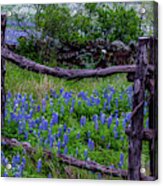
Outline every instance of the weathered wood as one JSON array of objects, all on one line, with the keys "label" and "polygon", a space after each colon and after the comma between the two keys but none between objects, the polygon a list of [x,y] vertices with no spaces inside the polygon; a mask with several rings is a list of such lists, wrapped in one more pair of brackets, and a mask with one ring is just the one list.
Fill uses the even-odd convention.
[{"label": "weathered wood", "polygon": [[[125,170],[119,170],[107,167],[108,166],[101,165],[95,162],[89,161],[84,161],[77,159],[73,157],[62,154],[58,154],[56,155],[60,162],[66,163],[66,164],[80,168],[93,171],[96,172],[102,172],[100,173],[111,175],[115,177],[121,177],[125,179],[127,179],[127,171]],[[37,151],[36,149],[32,147],[29,143],[25,142],[20,142],[15,139],[11,139],[2,137],[1,142],[2,140],[2,144],[11,146],[12,147],[17,147],[21,146],[29,153],[36,153]],[[49,158],[53,158],[54,156],[54,155],[51,151],[45,150],[42,152]]]},{"label": "weathered wood", "polygon": [[[5,126],[4,125],[5,117],[5,102],[6,98],[5,93],[5,77],[6,69],[5,60],[2,56],[1,61],[1,127]],[[6,21],[6,15],[1,15],[1,47],[4,47],[5,43],[5,37]]]},{"label": "weathered wood", "polygon": [[133,105],[133,110],[142,102],[141,106],[134,115],[132,119],[131,124],[132,135],[129,135],[129,146],[128,165],[128,179],[131,180],[139,180],[141,179],[141,175],[140,171],[141,167],[141,158],[142,144],[142,140],[140,137],[140,135],[143,129],[143,117],[144,119],[143,113],[144,103],[145,85],[146,77],[148,60],[147,53],[147,44],[149,39],[147,38],[139,38],[139,47],[137,63],[137,68],[135,74],[134,86]]},{"label": "weathered wood", "polygon": [[149,104],[149,128],[156,131],[156,137],[150,140],[149,146],[150,154],[150,175],[156,178],[157,180],[158,176],[158,134],[157,136],[158,132],[158,58],[158,46],[157,39],[153,38],[150,38],[150,61],[149,59],[150,64],[154,65],[155,66],[155,70],[149,78],[149,90],[151,98]]},{"label": "weathered wood", "polygon": [[[140,134],[139,137],[141,140],[145,140],[149,141],[155,138],[156,136],[156,131],[153,129],[143,129]],[[131,127],[130,129],[129,127],[125,129],[125,133],[129,136],[134,136],[134,134],[132,130],[131,131]]]},{"label": "weathered wood", "polygon": [[2,57],[3,57],[7,60],[12,62],[18,66],[24,69],[35,72],[50,75],[56,77],[70,79],[82,78],[99,77],[104,77],[118,73],[123,73],[134,72],[136,68],[136,66],[134,65],[126,65],[109,67],[104,69],[86,70],[68,70],[60,68],[53,68],[43,65],[37,63],[15,53],[6,48],[2,48]]}]

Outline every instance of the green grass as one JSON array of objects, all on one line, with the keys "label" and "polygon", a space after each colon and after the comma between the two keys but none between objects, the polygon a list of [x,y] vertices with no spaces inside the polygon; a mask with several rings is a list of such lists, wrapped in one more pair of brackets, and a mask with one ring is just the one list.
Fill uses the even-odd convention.
[{"label": "green grass", "polygon": [[65,91],[69,91],[73,90],[74,92],[78,92],[82,90],[87,91],[89,95],[94,89],[100,90],[109,85],[114,86],[116,90],[117,89],[122,90],[132,84],[128,82],[127,81],[126,76],[125,74],[115,75],[103,78],[93,78],[83,79],[79,81],[76,82],[75,80],[68,81],[64,79],[61,79],[49,76],[36,73],[27,71],[28,70],[21,69],[15,65],[8,62],[7,61],[6,68],[6,77],[5,81],[6,91],[10,90],[13,94],[18,93],[18,92],[23,94],[24,93],[31,94],[36,98],[40,100],[47,94],[50,92],[50,89],[53,89],[57,91],[64,87]]},{"label": "green grass", "polygon": [[[74,107],[74,112],[70,114],[71,103],[65,104],[63,98],[53,99],[54,106],[52,112],[50,108],[50,100],[47,101],[47,107],[46,112],[34,112],[32,120],[43,116],[50,122],[53,111],[60,113],[59,122],[60,123],[52,127],[52,132],[54,135],[65,122],[72,131],[70,136],[69,134],[69,141],[68,145],[69,152],[68,154],[84,161],[84,151],[87,147],[87,132],[91,130],[91,138],[95,143],[95,150],[87,152],[90,159],[106,166],[113,165],[118,168],[120,153],[123,152],[125,161],[122,169],[127,169],[128,165],[128,140],[122,127],[123,118],[121,114],[123,113],[132,112],[128,106],[128,101],[125,95],[122,100],[119,97],[119,93],[125,90],[131,83],[127,82],[126,75],[124,74],[115,75],[104,78],[97,78],[83,79],[77,82],[60,79],[27,71],[7,62],[6,67],[6,77],[5,81],[6,91],[11,91],[12,94],[17,94],[18,92],[22,94],[26,93],[28,96],[32,94],[36,105],[41,103],[42,99],[47,95],[50,95],[50,89],[54,89],[58,94],[62,87],[66,91],[74,91],[73,98],[77,101],[81,101],[76,95],[81,91],[85,91],[90,96],[95,88],[100,93],[99,98],[102,100],[99,106],[88,107],[84,102],[80,106],[76,103]],[[23,177],[47,177],[49,172],[50,172],[53,178],[75,178],[96,179],[102,176],[97,173],[93,173],[90,171],[80,169],[60,163],[59,160],[54,157],[52,160],[42,155],[42,148],[49,149],[49,147],[45,145],[39,145],[38,137],[31,132],[27,121],[26,125],[26,129],[29,133],[28,141],[33,147],[37,148],[38,152],[30,156],[22,151],[20,148],[9,148],[6,146],[2,146],[2,149],[10,162],[13,155],[18,153],[26,157],[27,165],[23,173]],[[118,139],[115,141],[113,132],[115,124],[115,118],[110,129],[108,129],[107,124],[103,125],[99,123],[100,126],[97,132],[92,121],[92,117],[95,113],[99,115],[102,110],[104,101],[103,94],[108,85],[114,87],[116,91],[112,98],[111,107],[111,111],[104,111],[107,118],[117,109],[115,105],[115,99],[119,99],[119,104],[118,109],[120,113],[118,131],[120,135]],[[13,99],[6,105],[8,113],[6,119],[5,127],[2,131],[3,135],[10,138],[15,138],[20,141],[24,141],[24,134],[18,134],[18,123],[14,121],[8,123],[9,113],[13,111],[13,104],[14,100]],[[149,151],[147,143],[143,143],[142,165],[149,169]],[[36,166],[39,158],[42,158],[43,162],[43,168],[41,173],[37,173]],[[80,119],[83,115],[87,117],[87,122],[85,127],[80,127]],[[41,131],[42,138],[46,138],[48,134],[47,131]],[[111,176],[103,175],[101,179],[116,179]],[[56,146],[57,142],[56,141],[52,150],[54,154],[57,152]],[[65,108],[63,116],[60,112],[62,104]],[[76,136],[80,131],[81,138],[76,141]],[[112,145],[110,149],[106,149],[108,142]],[[76,157],[76,147],[78,147],[79,153]],[[33,130],[38,133],[38,125]],[[14,172],[9,171],[9,175],[13,176]],[[6,167],[2,167],[2,175],[4,172]],[[21,108],[21,104],[17,109],[16,114]],[[105,141],[100,137],[105,136]],[[120,137],[124,138],[123,143],[120,138]],[[61,140],[64,138],[62,133]]]}]

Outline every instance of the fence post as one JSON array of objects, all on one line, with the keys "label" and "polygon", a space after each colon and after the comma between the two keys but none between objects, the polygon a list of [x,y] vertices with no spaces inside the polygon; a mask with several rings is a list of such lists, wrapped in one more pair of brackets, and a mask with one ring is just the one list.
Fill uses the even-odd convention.
[{"label": "fence post", "polygon": [[156,180],[158,177],[158,135],[157,137],[158,131],[158,62],[157,64],[158,58],[158,43],[157,39],[152,37],[151,39],[150,37],[150,58],[149,63],[155,67],[154,69],[155,69],[151,76],[149,78],[149,89],[151,100],[150,98],[149,107],[149,129],[150,129],[154,130],[155,135],[153,139],[149,141],[150,162],[150,176],[153,176]]},{"label": "fence post", "polygon": [[142,38],[139,38],[139,47],[138,52],[137,65],[135,74],[134,85],[133,90],[134,88],[133,95],[133,111],[137,106],[141,104],[141,106],[136,112],[132,118],[131,122],[130,126],[129,142],[128,167],[128,179],[131,180],[139,180],[141,179],[141,175],[140,171],[141,167],[141,158],[142,144],[143,124],[144,114],[143,114],[145,91],[145,85],[147,69],[148,61],[147,45],[149,41],[149,38],[144,37],[140,37]]},{"label": "fence post", "polygon": [[[5,102],[6,98],[5,93],[5,77],[6,69],[5,60],[1,55],[1,127],[5,126],[4,125],[5,115]],[[1,15],[1,47],[4,47],[5,43],[5,37],[6,21],[6,15]]]}]

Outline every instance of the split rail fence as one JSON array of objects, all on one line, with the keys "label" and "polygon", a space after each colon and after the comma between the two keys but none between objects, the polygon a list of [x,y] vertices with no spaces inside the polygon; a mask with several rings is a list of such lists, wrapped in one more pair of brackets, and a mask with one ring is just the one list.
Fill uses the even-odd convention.
[{"label": "split rail fence", "polygon": [[[139,43],[137,60],[135,65],[131,65],[115,66],[103,69],[87,70],[67,70],[60,68],[53,68],[42,65],[37,63],[17,54],[10,50],[5,47],[5,37],[6,19],[6,15],[1,15],[1,122],[2,128],[4,125],[5,99],[5,61],[11,62],[24,69],[35,72],[50,75],[55,77],[64,78],[68,80],[75,79],[79,79],[93,77],[103,77],[118,73],[127,73],[127,77],[128,81],[133,82],[133,107],[130,122],[128,126],[125,131],[128,136],[129,143],[128,150],[128,170],[123,170],[111,169],[103,165],[100,165],[94,162],[83,161],[64,155],[58,154],[57,156],[61,162],[66,163],[70,165],[94,171],[100,172],[114,176],[121,177],[125,179],[134,180],[146,180],[150,181],[158,179],[158,85],[157,78],[158,74],[157,59],[157,52],[158,48],[157,39],[144,37],[139,38],[138,45]],[[144,140],[149,141],[150,171],[150,176],[145,176],[141,171],[142,166],[141,162],[142,144]],[[143,112],[144,108],[145,91],[149,92],[148,102],[149,112],[149,128],[145,129],[143,126],[143,122],[144,116]],[[30,153],[35,151],[35,149],[20,142],[15,139],[9,139],[2,136],[2,141],[11,146],[17,146],[21,145]],[[48,157],[52,157],[52,153],[49,151],[43,151]]]}]

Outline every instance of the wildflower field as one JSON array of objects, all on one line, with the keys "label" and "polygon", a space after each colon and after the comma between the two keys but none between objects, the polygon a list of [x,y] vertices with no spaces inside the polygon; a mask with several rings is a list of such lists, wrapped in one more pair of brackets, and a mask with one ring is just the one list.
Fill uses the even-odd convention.
[{"label": "wildflower field", "polygon": [[[81,160],[95,162],[108,167],[127,170],[128,164],[128,138],[125,132],[125,127],[130,124],[130,120],[132,108],[132,83],[127,82],[126,75],[115,75],[111,77],[103,78],[95,78],[85,79],[78,81],[68,81],[33,73],[19,68],[7,62],[6,85],[6,103],[5,126],[2,130],[2,136],[18,140],[20,142],[24,142],[36,149],[36,153],[28,154],[21,146],[12,148],[3,143],[1,147],[2,176],[9,177],[67,178],[96,179],[115,179],[114,177],[103,174],[74,167],[60,162],[56,155],[63,154]],[[148,148],[148,142],[143,142],[142,165],[148,169],[149,165]],[[148,112],[145,101],[144,114],[145,118],[144,125],[148,129]],[[53,158],[48,158],[43,154],[43,150],[50,150],[53,154]],[[8,169],[8,164],[12,165]]]}]

